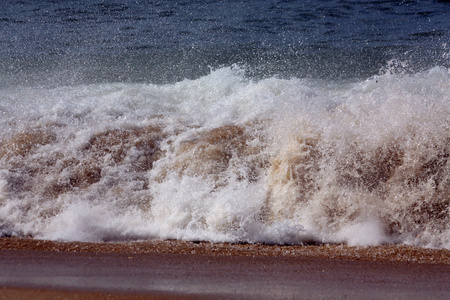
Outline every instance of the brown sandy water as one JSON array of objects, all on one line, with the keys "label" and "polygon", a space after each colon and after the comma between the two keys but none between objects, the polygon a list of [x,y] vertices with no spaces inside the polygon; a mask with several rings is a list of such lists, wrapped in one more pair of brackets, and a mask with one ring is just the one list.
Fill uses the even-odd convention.
[{"label": "brown sandy water", "polygon": [[150,241],[118,243],[85,243],[73,242],[67,243],[18,238],[1,238],[0,243],[0,299],[15,299],[18,295],[23,298],[56,299],[60,298],[75,299],[87,298],[116,299],[238,298],[249,299],[364,298],[405,299],[444,299],[450,295],[450,250],[424,249],[404,246],[352,247],[340,245],[276,246],[271,245],[198,243],[178,241]]}]

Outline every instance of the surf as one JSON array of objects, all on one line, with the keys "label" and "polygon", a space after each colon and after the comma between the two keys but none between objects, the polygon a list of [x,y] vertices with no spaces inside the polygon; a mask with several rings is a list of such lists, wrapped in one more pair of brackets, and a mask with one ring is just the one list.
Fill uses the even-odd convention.
[{"label": "surf", "polygon": [[46,87],[41,86],[7,87],[2,90],[0,132],[0,233],[4,236],[31,236],[42,239],[76,241],[112,241],[150,239],[170,239],[283,244],[322,243],[346,243],[351,245],[408,244],[423,247],[449,248],[450,152],[450,72],[443,66],[412,74],[387,71],[363,80],[344,81],[272,77],[255,79],[248,76],[243,69],[234,66],[215,69],[205,76],[164,84],[136,83],[109,83]]}]

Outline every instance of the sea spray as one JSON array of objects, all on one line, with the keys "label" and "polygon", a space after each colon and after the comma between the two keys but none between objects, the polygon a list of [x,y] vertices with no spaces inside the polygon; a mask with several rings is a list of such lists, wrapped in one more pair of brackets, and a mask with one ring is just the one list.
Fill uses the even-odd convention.
[{"label": "sea spray", "polygon": [[450,194],[450,74],[447,68],[437,67],[417,74],[398,74],[390,71],[361,81],[341,82],[298,78],[284,79],[273,77],[257,80],[246,77],[238,67],[214,69],[209,75],[193,80],[185,80],[172,84],[111,83],[60,87],[10,87],[2,90],[0,134],[0,230],[2,235],[30,235],[37,238],[58,240],[113,241],[151,238],[292,244],[311,242],[344,242],[353,245],[374,245],[384,243],[403,243],[426,247],[450,247],[449,208]]}]

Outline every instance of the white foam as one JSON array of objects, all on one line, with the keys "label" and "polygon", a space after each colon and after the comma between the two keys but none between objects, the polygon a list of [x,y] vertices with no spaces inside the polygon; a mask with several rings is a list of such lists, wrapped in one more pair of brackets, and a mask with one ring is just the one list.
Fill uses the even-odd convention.
[{"label": "white foam", "polygon": [[337,232],[336,237],[338,241],[346,242],[351,246],[371,246],[384,244],[389,242],[389,238],[385,235],[385,229],[382,225],[378,220],[371,220],[369,219],[345,226]]},{"label": "white foam", "polygon": [[[413,75],[387,73],[364,81],[339,83],[302,79],[280,79],[275,77],[257,81],[246,78],[238,68],[221,68],[202,78],[164,85],[116,83],[48,88],[11,88],[1,91],[0,147],[22,132],[50,131],[55,139],[24,150],[25,157],[7,155],[0,159],[0,229],[3,234],[30,234],[39,238],[90,241],[147,238],[171,238],[193,240],[263,242],[292,244],[306,242],[345,242],[352,245],[374,245],[390,242],[402,242],[427,247],[449,247],[448,200],[449,175],[448,144],[450,133],[450,74],[448,69],[437,67],[425,72]],[[143,151],[126,139],[117,145],[125,146],[124,159],[116,164],[112,153],[93,154],[87,151],[94,136],[116,129],[131,130],[149,126],[161,127],[160,156],[153,163],[151,171],[135,168]],[[95,163],[102,170],[99,180],[48,195],[45,189],[55,183],[67,187],[83,162]],[[223,133],[223,143],[208,135],[213,129],[228,125],[241,129]],[[433,163],[438,167],[430,167],[433,174],[420,174],[422,168]],[[433,215],[433,207],[444,207],[440,218]],[[421,208],[429,219],[419,220]]]}]

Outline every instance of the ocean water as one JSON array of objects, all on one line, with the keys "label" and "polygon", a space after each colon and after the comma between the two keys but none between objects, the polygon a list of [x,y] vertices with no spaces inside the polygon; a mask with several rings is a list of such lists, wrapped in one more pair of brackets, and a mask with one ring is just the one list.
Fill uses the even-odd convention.
[{"label": "ocean water", "polygon": [[31,1],[4,0],[0,14],[0,236],[30,236],[35,238],[70,241],[116,241],[150,239],[168,239],[287,244],[318,243],[345,243],[352,245],[406,244],[450,249],[450,2],[446,1],[211,1]]}]

